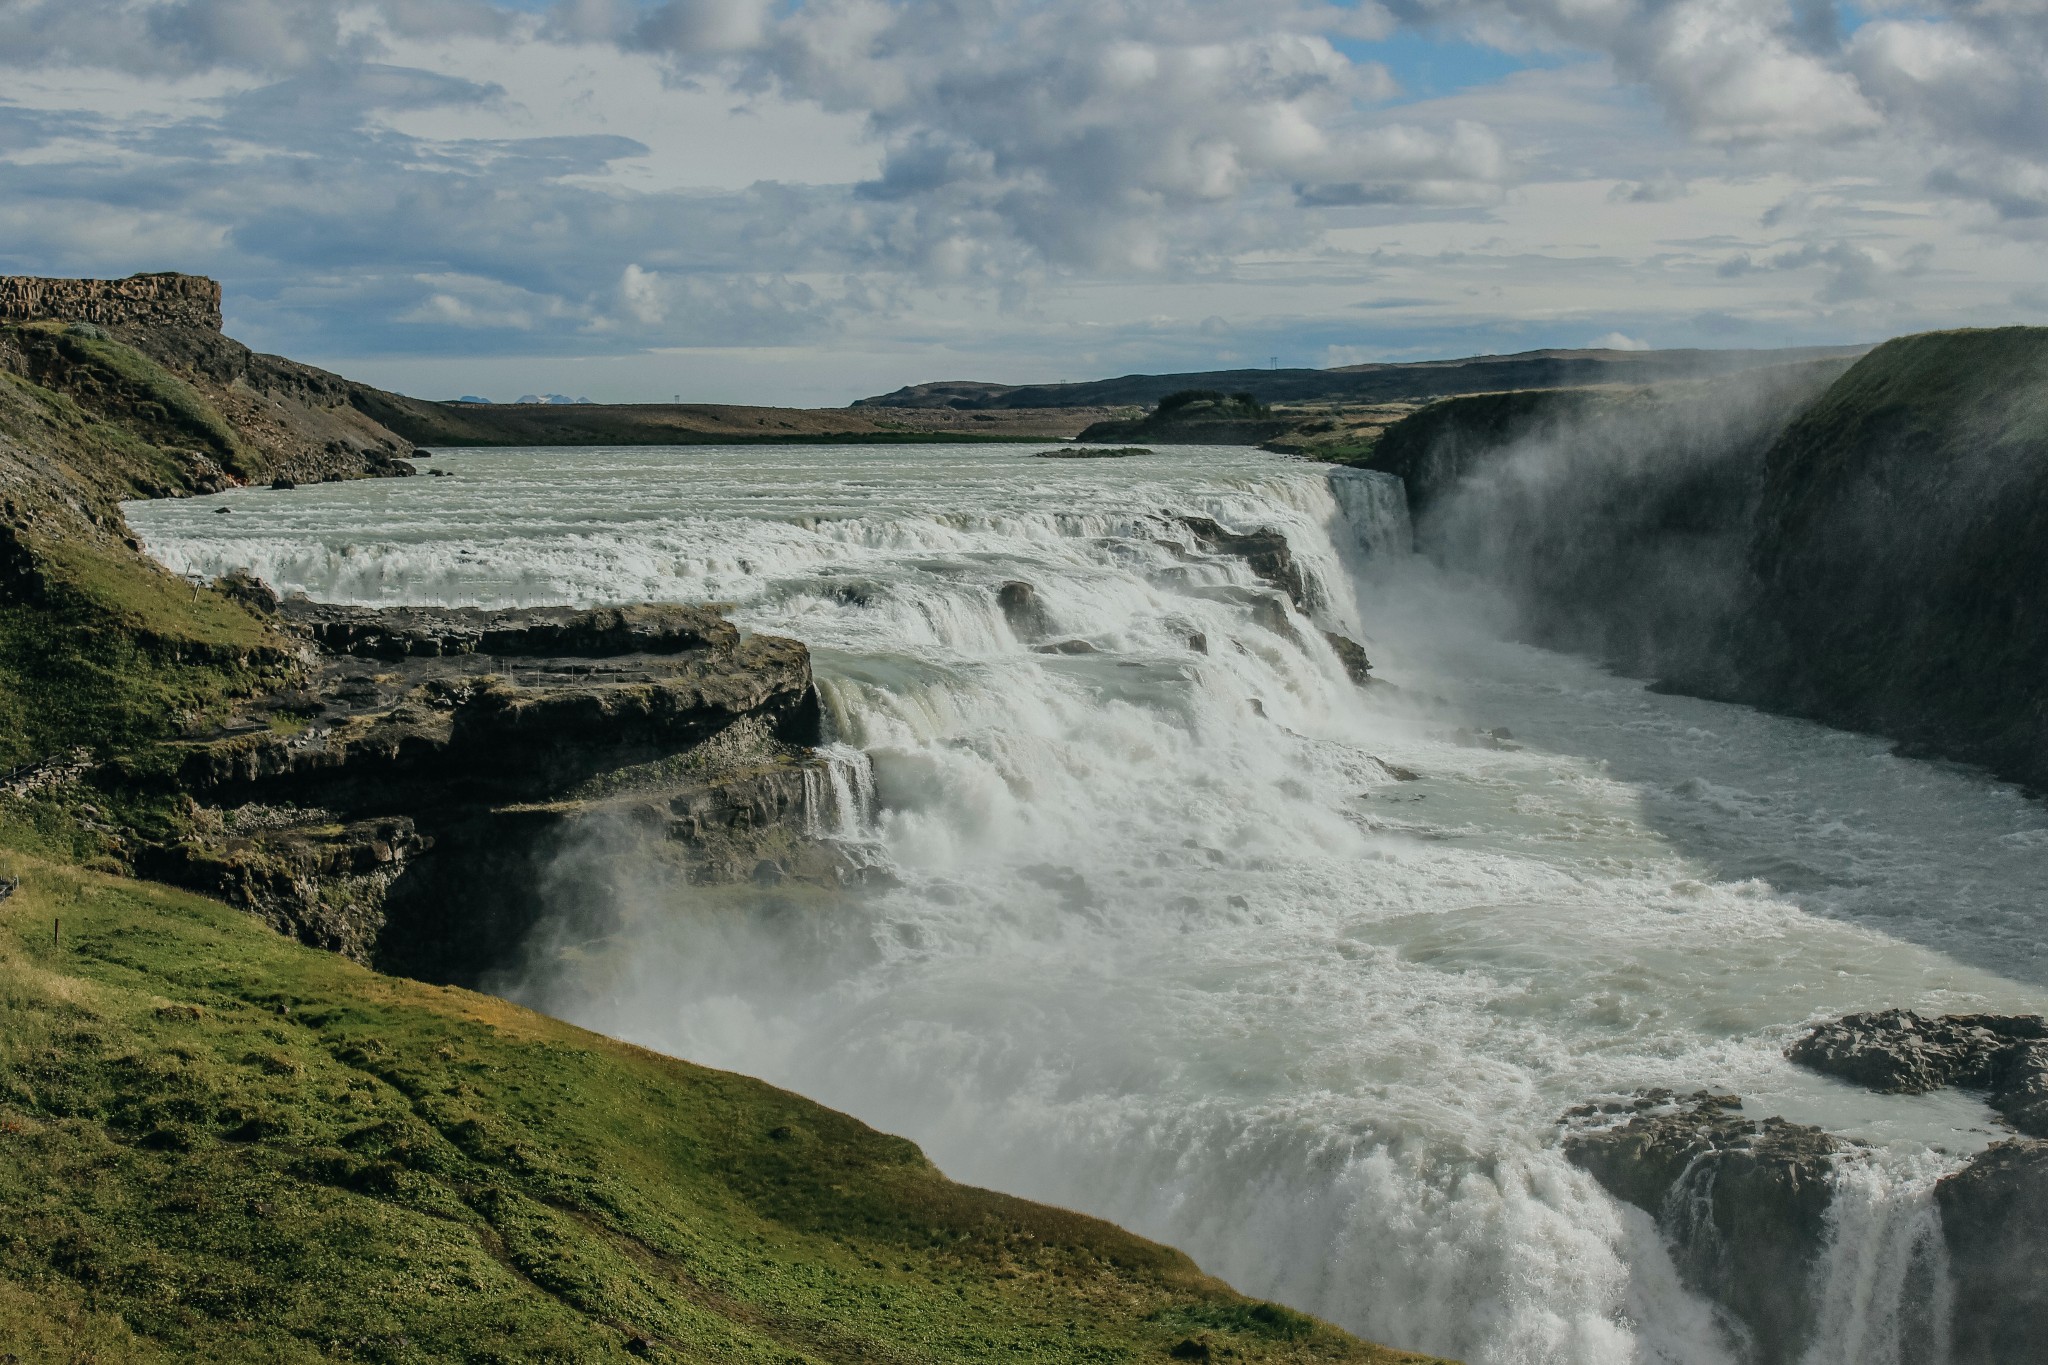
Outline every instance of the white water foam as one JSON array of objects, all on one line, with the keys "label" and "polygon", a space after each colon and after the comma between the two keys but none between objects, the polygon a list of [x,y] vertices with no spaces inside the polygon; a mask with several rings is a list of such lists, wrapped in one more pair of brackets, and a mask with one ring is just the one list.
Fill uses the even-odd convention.
[{"label": "white water foam", "polygon": [[[1171,449],[1133,460],[1044,462],[985,448],[467,452],[439,457],[457,477],[267,493],[131,508],[131,521],[166,563],[201,574],[247,565],[283,588],[369,603],[727,599],[743,623],[810,642],[835,742],[833,818],[894,875],[820,913],[665,902],[612,868],[627,913],[613,942],[534,962],[521,994],[590,1027],[784,1084],[917,1140],[953,1176],[1088,1210],[1183,1247],[1225,1279],[1397,1344],[1488,1362],[1730,1361],[1711,1310],[1686,1291],[1647,1214],[1617,1204],[1558,1154],[1556,1116],[1578,1100],[1652,1085],[1736,1090],[1752,1107],[1868,1137],[1896,1164],[1844,1172],[1816,1363],[1914,1352],[1911,1305],[1931,1176],[1993,1136],[1981,1105],[1965,1097],[1875,1098],[1790,1068],[1779,1049],[1804,1019],[1875,1005],[2041,1011],[2048,817],[2006,786],[1891,755],[1881,742],[1710,703],[1658,696],[1579,661],[1501,641],[1483,595],[1412,562],[1398,499],[1385,481],[1242,451]],[[1240,562],[1203,554],[1178,515],[1283,530],[1328,597],[1326,620],[1305,622]],[[1096,653],[1038,654],[1006,621],[996,594],[1010,580],[1031,583],[1058,640],[1086,640]],[[1394,687],[1359,691],[1313,625],[1357,634]]]}]

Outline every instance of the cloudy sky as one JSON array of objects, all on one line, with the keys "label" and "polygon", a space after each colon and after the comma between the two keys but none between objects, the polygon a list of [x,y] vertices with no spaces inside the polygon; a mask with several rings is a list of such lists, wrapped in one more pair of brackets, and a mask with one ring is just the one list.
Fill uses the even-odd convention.
[{"label": "cloudy sky", "polygon": [[1347,363],[1577,345],[1740,346],[1867,340],[1925,327],[2048,321],[2048,0],[1356,0],[0,0],[0,271],[67,275],[186,269],[227,283],[230,330],[247,341],[424,396],[564,391],[613,401],[670,397],[824,405],[931,378],[1053,381],[1143,370]]}]

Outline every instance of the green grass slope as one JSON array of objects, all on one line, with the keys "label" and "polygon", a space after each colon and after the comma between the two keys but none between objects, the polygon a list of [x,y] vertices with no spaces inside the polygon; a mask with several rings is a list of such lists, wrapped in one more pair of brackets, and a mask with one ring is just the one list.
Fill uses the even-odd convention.
[{"label": "green grass slope", "polygon": [[105,420],[67,393],[0,369],[0,604],[0,771],[82,747],[102,758],[170,736],[180,724],[289,671],[289,650],[262,622],[227,596],[183,582],[146,559],[128,539],[115,505],[119,500],[188,486],[191,467],[180,460],[194,430],[217,435],[224,458],[245,450],[210,404],[185,384],[126,346],[27,326],[0,337],[48,345],[77,362],[69,374],[98,388],[125,385],[130,407],[154,416],[121,423]]},{"label": "green grass slope", "polygon": [[0,1361],[594,1361],[636,1358],[746,1362],[1392,1361],[1416,1359],[1365,1345],[1299,1314],[1240,1298],[1175,1253],[1087,1217],[949,1183],[908,1143],[758,1082],[685,1064],[599,1037],[487,997],[380,976],[274,935],[252,918],[191,895],[13,855],[22,888],[0,907]]}]

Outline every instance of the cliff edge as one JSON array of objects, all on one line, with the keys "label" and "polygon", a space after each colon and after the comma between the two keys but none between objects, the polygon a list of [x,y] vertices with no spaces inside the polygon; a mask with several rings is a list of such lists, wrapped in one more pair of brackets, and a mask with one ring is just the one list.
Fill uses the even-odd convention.
[{"label": "cliff edge", "polygon": [[1854,362],[1818,362],[1708,381],[1631,390],[1520,392],[1448,400],[1414,413],[1381,436],[1370,462],[1406,481],[1422,549],[1502,585],[1519,604],[1524,632],[1541,644],[1588,653],[1668,687],[1888,736],[1912,752],[1966,761],[2041,790],[2048,781],[2048,607],[2040,594],[2048,551],[2048,329],[2019,327],[1930,333],[1888,341]]}]

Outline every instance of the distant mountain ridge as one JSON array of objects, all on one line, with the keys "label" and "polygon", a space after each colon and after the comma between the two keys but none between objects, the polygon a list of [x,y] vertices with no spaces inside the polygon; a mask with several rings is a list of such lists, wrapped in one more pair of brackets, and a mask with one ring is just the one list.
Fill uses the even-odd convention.
[{"label": "distant mountain ridge", "polygon": [[962,410],[1153,405],[1169,394],[1193,388],[1248,393],[1265,403],[1349,402],[1369,403],[1505,390],[1647,383],[1667,379],[1698,378],[1806,360],[1858,357],[1872,347],[1860,345],[1738,350],[1679,349],[1638,351],[1545,349],[1502,356],[1490,355],[1426,361],[1373,363],[1326,369],[1244,369],[1164,374],[1136,374],[1079,383],[1016,386],[977,381],[948,380],[915,385],[854,402],[856,408],[947,408]]}]

